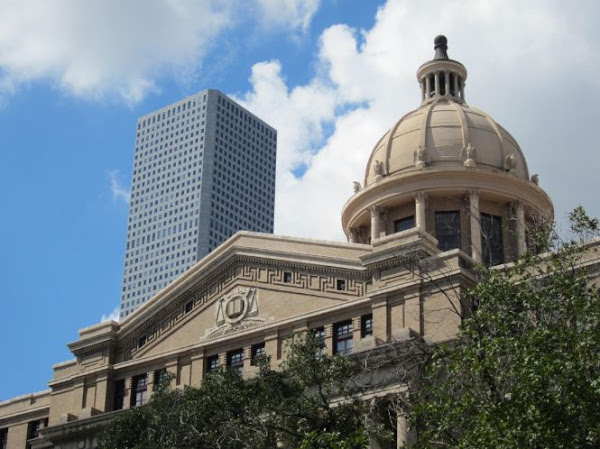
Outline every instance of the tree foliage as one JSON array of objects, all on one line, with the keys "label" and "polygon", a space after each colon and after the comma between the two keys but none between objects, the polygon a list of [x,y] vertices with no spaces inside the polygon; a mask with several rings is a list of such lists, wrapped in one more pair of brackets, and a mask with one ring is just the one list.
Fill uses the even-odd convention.
[{"label": "tree foliage", "polygon": [[474,313],[463,324],[455,341],[436,348],[414,398],[414,406],[411,417],[413,426],[418,428],[418,448],[428,449],[439,448],[600,448],[600,292],[589,277],[598,274],[585,271],[585,263],[592,248],[581,241],[598,232],[598,221],[589,218],[580,207],[571,214],[574,239],[567,243],[560,242],[553,233],[546,230],[538,234],[545,237],[544,246],[553,250],[545,254],[530,254],[506,269],[482,270],[482,281],[470,291],[469,298],[474,305]]},{"label": "tree foliage", "polygon": [[331,357],[324,355],[321,341],[309,336],[292,342],[289,356],[279,370],[272,369],[266,359],[261,361],[258,376],[244,381],[236,371],[222,369],[206,376],[200,387],[171,390],[165,384],[158,388],[147,405],[120,414],[100,436],[99,443],[102,449],[143,449],[168,448],[271,449],[277,447],[307,449],[323,448],[342,449],[358,449],[368,447],[369,431],[365,418],[365,404],[347,389],[356,371],[356,365],[349,359],[341,356]]}]

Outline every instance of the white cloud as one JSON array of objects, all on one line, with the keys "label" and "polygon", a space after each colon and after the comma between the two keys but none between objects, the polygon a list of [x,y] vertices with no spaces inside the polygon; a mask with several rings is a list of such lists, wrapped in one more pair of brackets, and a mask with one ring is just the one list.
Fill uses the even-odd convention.
[{"label": "white cloud", "polygon": [[[373,146],[382,134],[405,113],[419,106],[420,94],[415,74],[419,65],[433,57],[433,37],[442,33],[448,35],[450,57],[463,62],[469,71],[466,101],[489,112],[519,140],[529,161],[531,172],[542,172],[542,186],[553,196],[559,214],[570,208],[574,191],[564,192],[563,183],[568,179],[574,189],[588,192],[599,190],[582,184],[579,164],[571,173],[564,167],[572,167],[573,156],[579,161],[598,161],[595,148],[574,135],[579,127],[592,126],[595,101],[584,102],[580,100],[600,100],[600,84],[596,75],[600,65],[595,48],[598,42],[593,23],[599,8],[593,1],[582,2],[578,8],[566,8],[558,1],[491,0],[487,1],[409,2],[390,0],[378,11],[374,27],[368,30],[356,30],[344,25],[335,25],[322,32],[316,75],[307,85],[290,87],[285,82],[285,68],[275,61],[254,65],[251,78],[252,90],[242,97],[246,106],[278,129],[278,163],[276,233],[332,239],[343,239],[340,223],[341,208],[352,193],[352,180],[363,180],[366,162]],[[307,171],[300,178],[291,173],[303,163]],[[577,197],[586,204],[595,203],[591,193]],[[577,157],[563,146],[570,145],[578,148]],[[327,140],[323,142],[324,129],[332,130]],[[548,129],[551,123],[558,123],[560,128]]]},{"label": "white cloud", "polygon": [[149,93],[159,89],[156,80],[162,76],[192,76],[201,70],[203,57],[215,44],[216,39],[226,30],[245,20],[270,20],[291,30],[306,28],[318,6],[318,0],[299,1],[285,0],[253,0],[244,7],[249,14],[240,14],[239,2],[232,0],[157,0],[131,1],[109,0],[1,0],[0,5],[0,98],[12,92],[24,84],[41,81],[49,82],[68,94],[89,99],[116,98],[129,104],[136,103]]},{"label": "white cloud", "polygon": [[113,170],[108,173],[110,182],[110,186],[113,199],[117,200],[121,200],[128,204],[130,200],[130,192],[127,188],[123,186],[119,180],[118,175],[118,170]]},{"label": "white cloud", "polygon": [[100,322],[113,321],[119,322],[120,316],[120,306],[118,306],[109,314],[108,315],[102,314],[100,321]]},{"label": "white cloud", "polygon": [[319,8],[320,0],[257,0],[261,8],[264,22],[270,26],[290,26],[305,31],[308,29],[311,19]]}]

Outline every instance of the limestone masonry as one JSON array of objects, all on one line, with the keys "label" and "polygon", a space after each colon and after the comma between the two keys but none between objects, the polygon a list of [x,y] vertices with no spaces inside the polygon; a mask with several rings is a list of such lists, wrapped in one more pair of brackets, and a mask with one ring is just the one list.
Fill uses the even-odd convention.
[{"label": "limestone masonry", "polygon": [[[216,91],[204,92],[140,119],[132,198],[132,215],[125,275],[145,272],[146,254],[165,250],[165,270],[158,270],[157,288],[127,282],[125,295],[143,289],[132,297],[124,296],[127,311],[140,308],[117,322],[105,322],[80,330],[78,340],[68,344],[74,358],[56,365],[48,390],[0,402],[0,449],[32,448],[83,449],[96,447],[95,434],[119,412],[142,405],[151,397],[154,385],[166,373],[173,373],[172,388],[199,384],[208,371],[225,364],[237,368],[246,377],[254,375],[253,356],[267,353],[276,367],[285,358],[286,342],[296,333],[312,329],[324,333],[327,353],[359,354],[412,338],[421,338],[433,344],[453,338],[460,323],[463,294],[477,281],[472,268],[478,263],[493,265],[509,263],[530,249],[527,229],[539,219],[553,219],[553,203],[530,173],[518,142],[487,114],[468,105],[465,94],[467,70],[461,63],[448,58],[446,38],[438,36],[435,41],[435,58],[419,67],[417,77],[421,92],[422,105],[400,118],[374,147],[367,161],[364,179],[354,182],[354,193],[343,207],[342,224],[349,242],[330,242],[242,231],[218,245],[238,228],[272,230],[273,180],[256,176],[252,162],[262,150],[264,162],[274,168],[275,132]],[[186,133],[183,106],[196,112],[196,128],[204,126],[205,148],[176,150],[177,140],[161,151],[162,123]],[[162,178],[145,193],[146,167],[154,172],[154,160],[172,165],[170,179],[201,187],[181,194],[163,193]],[[167,246],[191,229],[194,242],[185,253]],[[241,132],[258,146],[254,155],[236,146],[234,132]],[[402,417],[397,418],[397,445],[411,438]],[[404,385],[392,385],[371,394],[381,396],[404,389]],[[207,152],[207,139],[231,153]],[[178,219],[175,232],[168,201],[175,201]],[[212,118],[202,118],[205,95],[207,105],[213,100]],[[246,172],[239,173],[234,164],[247,164]],[[431,269],[415,271],[411,261]],[[218,183],[217,171],[230,177]],[[149,150],[158,144],[156,160]],[[214,200],[220,206],[203,210]],[[154,281],[155,272],[141,278]],[[210,229],[209,235],[199,236],[202,229]]]}]

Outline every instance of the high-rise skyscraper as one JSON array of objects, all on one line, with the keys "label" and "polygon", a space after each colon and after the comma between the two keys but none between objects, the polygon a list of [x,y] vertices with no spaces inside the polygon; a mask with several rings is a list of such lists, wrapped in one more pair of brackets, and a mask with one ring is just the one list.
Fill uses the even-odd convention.
[{"label": "high-rise skyscraper", "polygon": [[273,232],[277,131],[217,90],[206,90],[139,118],[138,122],[131,190],[120,316],[124,318],[238,230]]}]

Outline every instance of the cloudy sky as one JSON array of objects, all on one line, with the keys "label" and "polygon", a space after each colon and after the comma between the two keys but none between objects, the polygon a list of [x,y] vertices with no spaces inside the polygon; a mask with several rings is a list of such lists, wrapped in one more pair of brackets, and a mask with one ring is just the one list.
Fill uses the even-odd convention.
[{"label": "cloudy sky", "polygon": [[600,217],[598,162],[600,150],[595,134],[599,122],[600,78],[599,36],[596,21],[600,14],[600,3],[595,0],[448,0],[303,0],[0,0],[0,204],[0,252],[2,369],[0,373],[0,400],[46,388],[52,364],[71,358],[65,344],[76,339],[78,329],[100,321],[118,306],[124,251],[129,189],[137,117],[205,88],[216,88],[232,96],[279,130],[275,227],[278,234],[341,240],[340,210],[352,191],[352,181],[362,179],[365,163],[376,140],[403,114],[419,106],[420,92],[414,75],[419,64],[433,57],[433,37],[443,32],[449,39],[449,56],[462,62],[469,72],[466,90],[467,103],[487,111],[521,143],[532,173],[540,174],[540,185],[552,196],[559,221],[578,203]]}]

